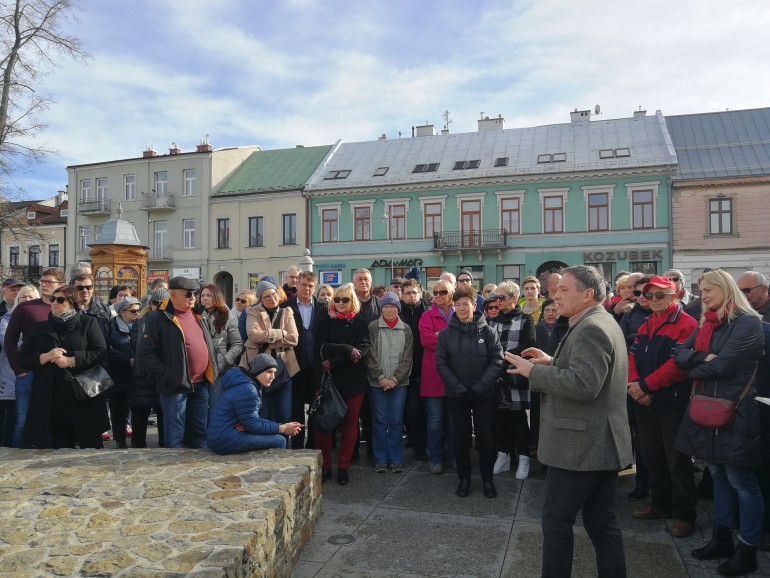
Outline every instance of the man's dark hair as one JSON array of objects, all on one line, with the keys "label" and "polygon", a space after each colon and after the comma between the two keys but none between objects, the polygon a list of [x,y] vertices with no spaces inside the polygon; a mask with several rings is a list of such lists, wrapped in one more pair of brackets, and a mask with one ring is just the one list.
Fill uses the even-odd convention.
[{"label": "man's dark hair", "polygon": [[152,291],[153,290],[159,287],[162,283],[166,283],[166,280],[163,278],[154,278],[152,282],[150,287]]},{"label": "man's dark hair", "polygon": [[93,275],[86,273],[81,273],[71,278],[73,279],[70,280],[70,285],[74,285],[76,281],[80,281],[87,280],[92,282],[92,284],[94,280]]},{"label": "man's dark hair", "polygon": [[42,271],[41,277],[47,276],[51,276],[55,277],[58,282],[64,283],[65,279],[64,270],[57,268],[49,268]]},{"label": "man's dark hair", "polygon": [[402,292],[408,288],[411,287],[415,287],[419,290],[421,291],[422,290],[421,285],[416,281],[418,280],[413,279],[409,278],[411,279],[405,279],[401,284]]},{"label": "man's dark hair", "polygon": [[636,286],[641,285],[639,284],[645,285],[650,282],[655,277],[652,275],[647,274],[649,275],[644,275],[639,279],[635,285]]},{"label": "man's dark hair", "polygon": [[562,274],[569,274],[576,279],[577,287],[580,291],[585,291],[591,288],[594,292],[594,301],[599,302],[603,302],[606,297],[606,281],[596,268],[582,265],[566,268]]},{"label": "man's dark hair", "polygon": [[307,282],[317,283],[317,277],[315,273],[310,271],[303,271],[299,273],[298,278],[300,281],[304,280]]}]

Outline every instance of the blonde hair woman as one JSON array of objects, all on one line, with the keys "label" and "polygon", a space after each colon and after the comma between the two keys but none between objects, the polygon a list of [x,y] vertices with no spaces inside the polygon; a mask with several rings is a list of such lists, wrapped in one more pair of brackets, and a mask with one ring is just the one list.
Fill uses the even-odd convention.
[{"label": "blonde hair woman", "polygon": [[323,284],[318,287],[316,293],[316,297],[319,302],[323,302],[328,305],[331,301],[334,294],[334,290],[332,286],[328,284]]},{"label": "blonde hair woman", "polygon": [[[721,575],[739,576],[757,569],[756,552],[762,536],[764,503],[755,472],[762,460],[759,414],[753,384],[742,401],[743,390],[753,381],[758,361],[763,355],[764,334],[759,316],[752,308],[732,277],[721,269],[705,272],[698,281],[703,307],[700,326],[675,354],[674,361],[679,368],[687,371],[697,393],[725,399],[737,405],[731,425],[718,429],[699,425],[686,413],[679,432],[676,448],[686,455],[698,457],[706,461],[713,480],[714,506],[714,526],[711,541],[703,547],[693,550],[691,555],[700,560],[731,558],[717,568]],[[734,547],[731,530],[738,518],[739,522],[738,546]]]}]

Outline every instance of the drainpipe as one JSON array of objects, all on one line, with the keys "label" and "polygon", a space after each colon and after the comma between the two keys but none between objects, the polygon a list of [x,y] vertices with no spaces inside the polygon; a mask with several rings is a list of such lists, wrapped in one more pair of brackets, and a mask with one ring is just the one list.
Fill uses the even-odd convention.
[{"label": "drainpipe", "polygon": [[671,177],[671,169],[669,169],[667,180],[669,188],[669,223],[668,232],[669,240],[670,262],[668,269],[675,267],[674,262],[673,228],[673,197],[674,193],[673,180]]}]

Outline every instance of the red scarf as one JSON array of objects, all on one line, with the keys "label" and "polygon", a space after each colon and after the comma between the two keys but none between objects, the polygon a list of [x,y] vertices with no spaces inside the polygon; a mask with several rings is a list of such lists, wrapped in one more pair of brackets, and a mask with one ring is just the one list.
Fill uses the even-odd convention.
[{"label": "red scarf", "polygon": [[709,352],[709,345],[715,330],[726,322],[728,315],[726,310],[724,318],[719,319],[717,312],[712,310],[707,310],[704,315],[705,320],[696,338],[694,347],[696,351],[705,352]]},{"label": "red scarf", "polygon": [[328,308],[328,313],[330,317],[334,319],[339,319],[350,320],[357,316],[355,312],[351,311],[345,314],[339,312],[332,306]]},{"label": "red scarf", "polygon": [[399,320],[399,318],[397,317],[392,321],[393,322],[389,321],[383,317],[383,319],[388,326],[392,329],[396,326]]}]

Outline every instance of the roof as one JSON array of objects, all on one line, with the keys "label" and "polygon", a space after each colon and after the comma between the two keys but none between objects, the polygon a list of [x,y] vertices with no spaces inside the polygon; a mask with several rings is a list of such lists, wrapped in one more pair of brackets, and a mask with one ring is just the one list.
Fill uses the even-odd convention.
[{"label": "roof", "polygon": [[88,246],[103,245],[116,245],[135,246],[149,248],[148,246],[141,243],[134,227],[131,223],[118,217],[118,218],[109,220],[104,224],[98,237]]},{"label": "roof", "polygon": [[262,192],[270,192],[303,189],[310,177],[332,148],[332,144],[313,147],[302,147],[254,152],[224,181],[211,196],[218,196]]},{"label": "roof", "polygon": [[[350,143],[340,144],[312,177],[308,190],[337,189],[351,187],[417,183],[447,180],[526,175],[673,165],[677,159],[662,115],[659,111],[656,115],[608,120],[582,120],[570,123],[521,128]],[[455,169],[457,162],[479,160],[477,168]],[[435,170],[415,172],[417,165],[439,163]],[[376,172],[382,172],[386,166],[387,170],[382,176],[374,176]],[[344,172],[334,179],[335,171]]]},{"label": "roof", "polygon": [[689,180],[745,176],[770,175],[770,108],[757,109],[673,116],[666,117],[666,122],[679,159],[679,167],[674,180]]}]

